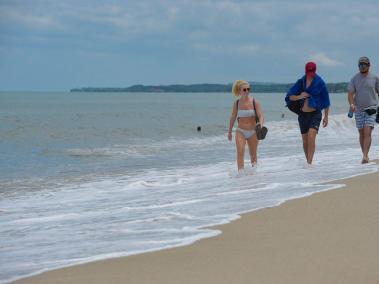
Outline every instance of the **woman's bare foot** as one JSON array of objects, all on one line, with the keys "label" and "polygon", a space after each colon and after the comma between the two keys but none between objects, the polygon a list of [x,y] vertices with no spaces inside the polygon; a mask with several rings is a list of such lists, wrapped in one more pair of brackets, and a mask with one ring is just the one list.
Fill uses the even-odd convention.
[{"label": "woman's bare foot", "polygon": [[363,164],[369,163],[369,158],[368,157],[364,157],[361,162]]}]

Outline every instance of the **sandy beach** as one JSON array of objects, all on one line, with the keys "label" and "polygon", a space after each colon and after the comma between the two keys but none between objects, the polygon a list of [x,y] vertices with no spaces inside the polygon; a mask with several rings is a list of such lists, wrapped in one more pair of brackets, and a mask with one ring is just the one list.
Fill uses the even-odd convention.
[{"label": "sandy beach", "polygon": [[341,188],[286,202],[279,206],[245,214],[239,219],[231,223],[213,228],[223,232],[219,236],[198,241],[192,245],[132,256],[95,262],[51,271],[15,282],[18,283],[173,283],[379,283],[379,172],[344,180],[337,183],[347,185]]}]

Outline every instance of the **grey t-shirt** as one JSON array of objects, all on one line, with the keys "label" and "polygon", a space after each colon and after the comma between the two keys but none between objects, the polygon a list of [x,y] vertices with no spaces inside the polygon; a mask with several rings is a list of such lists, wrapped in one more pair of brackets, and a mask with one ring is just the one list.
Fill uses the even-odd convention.
[{"label": "grey t-shirt", "polygon": [[379,82],[379,77],[369,73],[365,76],[358,72],[350,81],[348,88],[348,90],[355,93],[355,104],[358,110],[362,111],[368,108],[376,108],[378,104]]}]

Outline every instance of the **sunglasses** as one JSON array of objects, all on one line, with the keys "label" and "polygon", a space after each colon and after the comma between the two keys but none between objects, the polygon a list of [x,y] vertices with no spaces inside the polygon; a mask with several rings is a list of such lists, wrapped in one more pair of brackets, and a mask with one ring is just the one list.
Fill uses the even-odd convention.
[{"label": "sunglasses", "polygon": [[250,88],[243,88],[242,91],[245,92],[250,92]]},{"label": "sunglasses", "polygon": [[357,66],[365,68],[363,67],[369,67],[369,64],[365,63],[359,63],[359,65]]}]

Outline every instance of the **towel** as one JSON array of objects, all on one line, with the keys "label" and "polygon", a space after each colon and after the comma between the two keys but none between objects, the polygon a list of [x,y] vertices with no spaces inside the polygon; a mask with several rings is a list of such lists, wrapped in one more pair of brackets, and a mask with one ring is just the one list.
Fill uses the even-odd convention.
[{"label": "towel", "polygon": [[[293,95],[300,95],[303,91],[308,93],[310,95],[309,100],[309,106],[317,110],[321,110],[326,108],[330,106],[330,100],[328,91],[325,83],[321,77],[316,74],[312,82],[308,88],[306,88],[306,77],[305,75],[296,82],[290,89],[286,95],[285,99],[287,107],[291,104],[289,97]],[[302,105],[304,100],[301,100],[301,105]]]}]

